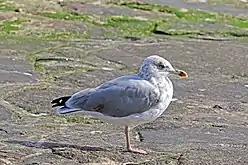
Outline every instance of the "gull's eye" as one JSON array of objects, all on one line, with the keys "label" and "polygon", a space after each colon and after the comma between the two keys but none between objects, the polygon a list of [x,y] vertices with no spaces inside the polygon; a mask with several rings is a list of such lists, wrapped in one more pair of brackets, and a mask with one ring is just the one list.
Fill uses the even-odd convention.
[{"label": "gull's eye", "polygon": [[165,67],[166,66],[162,64],[158,64],[158,68],[160,69],[164,69]]}]

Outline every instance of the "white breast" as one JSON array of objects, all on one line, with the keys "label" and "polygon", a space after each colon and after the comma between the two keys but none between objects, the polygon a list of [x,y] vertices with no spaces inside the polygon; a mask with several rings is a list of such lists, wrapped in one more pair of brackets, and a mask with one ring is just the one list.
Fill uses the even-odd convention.
[{"label": "white breast", "polygon": [[160,110],[159,111],[157,115],[160,116],[168,107],[172,100],[173,94],[173,85],[169,78],[167,77],[166,77],[164,82],[159,85],[160,95],[161,93],[160,97],[160,101],[156,108]]}]

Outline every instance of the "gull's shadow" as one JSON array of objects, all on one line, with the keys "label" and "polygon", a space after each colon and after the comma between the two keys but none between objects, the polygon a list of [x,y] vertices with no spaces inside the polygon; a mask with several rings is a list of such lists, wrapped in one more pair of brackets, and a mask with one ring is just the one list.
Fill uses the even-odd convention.
[{"label": "gull's shadow", "polygon": [[40,148],[45,149],[63,148],[72,148],[81,150],[86,151],[107,151],[107,149],[104,149],[100,147],[86,146],[82,146],[70,144],[64,143],[48,142],[32,141],[16,140],[7,140],[9,141],[5,141],[5,142],[13,144],[17,144],[22,145],[28,147]]}]

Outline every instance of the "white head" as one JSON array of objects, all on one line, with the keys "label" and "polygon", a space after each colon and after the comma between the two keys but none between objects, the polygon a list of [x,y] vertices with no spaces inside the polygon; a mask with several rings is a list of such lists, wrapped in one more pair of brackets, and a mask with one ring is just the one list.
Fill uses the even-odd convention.
[{"label": "white head", "polygon": [[186,72],[182,70],[180,70],[174,69],[172,65],[165,59],[164,58],[157,55],[154,55],[147,57],[144,61],[141,67],[140,68],[140,72],[139,74],[143,76],[155,76],[153,77],[161,76],[166,77],[170,74],[175,74],[180,76],[181,77],[186,77],[188,76]]}]

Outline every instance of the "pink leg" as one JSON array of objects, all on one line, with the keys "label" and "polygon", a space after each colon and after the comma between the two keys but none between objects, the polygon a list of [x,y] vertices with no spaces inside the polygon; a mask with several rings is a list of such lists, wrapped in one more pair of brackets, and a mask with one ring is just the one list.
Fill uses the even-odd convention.
[{"label": "pink leg", "polygon": [[147,152],[143,150],[135,148],[132,148],[130,143],[129,128],[128,126],[125,126],[125,131],[126,141],[127,151],[135,153],[143,154],[147,154]]}]

